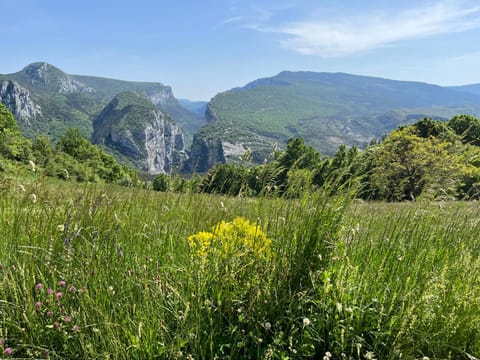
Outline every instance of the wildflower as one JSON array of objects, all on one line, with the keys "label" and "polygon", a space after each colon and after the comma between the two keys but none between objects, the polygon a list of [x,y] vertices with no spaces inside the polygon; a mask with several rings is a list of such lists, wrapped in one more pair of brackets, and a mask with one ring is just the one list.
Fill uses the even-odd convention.
[{"label": "wildflower", "polygon": [[303,326],[305,327],[311,325],[311,323],[310,319],[306,318],[304,318],[303,321]]},{"label": "wildflower", "polygon": [[59,299],[63,296],[62,292],[57,292],[56,294],[56,298]]},{"label": "wildflower", "polygon": [[35,172],[36,171],[36,167],[35,163],[31,160],[29,160],[29,164],[31,168],[32,172]]},{"label": "wildflower", "polygon": [[65,225],[63,224],[59,224],[61,225],[57,225],[57,229],[61,232],[63,232],[65,229]]},{"label": "wildflower", "polygon": [[20,184],[19,183],[18,187],[21,192],[25,192],[25,188],[24,185]]},{"label": "wildflower", "polygon": [[37,198],[36,194],[32,193],[30,196],[33,203],[36,203],[37,199]]},{"label": "wildflower", "polygon": [[40,309],[42,306],[42,302],[38,301],[35,303],[35,307],[38,309]]},{"label": "wildflower", "polygon": [[332,355],[328,350],[325,354],[325,355],[327,358],[331,358],[332,356]]},{"label": "wildflower", "polygon": [[78,325],[74,325],[72,328],[73,333],[74,332],[78,332],[80,328],[79,327]]},{"label": "wildflower", "polygon": [[66,286],[66,282],[64,280],[60,280],[59,282],[59,286],[64,287]]},{"label": "wildflower", "polygon": [[271,325],[269,322],[265,322],[264,325],[264,327],[267,331],[270,330],[272,326]]},{"label": "wildflower", "polygon": [[52,288],[48,288],[47,293],[50,295],[52,295],[54,292]]},{"label": "wildflower", "polygon": [[73,285],[69,287],[68,292],[71,293],[75,291],[76,290],[75,285],[74,287]]},{"label": "wildflower", "polygon": [[51,310],[47,311],[46,316],[46,317],[51,318],[53,315],[53,313]]},{"label": "wildflower", "polygon": [[63,322],[67,322],[67,323],[72,321],[72,317],[70,316],[65,316],[63,320],[65,321]]},{"label": "wildflower", "polygon": [[55,329],[59,329],[60,327],[60,323],[56,322],[53,324],[53,328]]},{"label": "wildflower", "polygon": [[12,348],[8,347],[4,350],[4,354],[8,356],[9,356],[11,355],[13,351]]},{"label": "wildflower", "polygon": [[37,283],[35,287],[37,291],[41,290],[43,286],[42,283]]}]

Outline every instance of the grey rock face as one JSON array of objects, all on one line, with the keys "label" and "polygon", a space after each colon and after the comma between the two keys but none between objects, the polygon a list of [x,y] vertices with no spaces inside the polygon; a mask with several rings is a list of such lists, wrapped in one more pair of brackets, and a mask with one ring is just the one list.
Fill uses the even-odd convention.
[{"label": "grey rock face", "polygon": [[156,105],[161,107],[173,101],[176,101],[173,94],[171,87],[167,86],[166,86],[160,91],[158,91],[147,95],[147,96],[152,103]]},{"label": "grey rock face", "polygon": [[24,69],[24,73],[29,77],[32,85],[39,85],[54,88],[57,92],[62,93],[82,92],[87,93],[95,93],[95,89],[87,86],[81,82],[72,78],[72,77],[51,65],[47,63],[37,63],[31,65]]},{"label": "grey rock face", "polygon": [[169,172],[177,162],[176,155],[185,155],[183,136],[179,127],[166,121],[165,115],[159,111],[152,111],[153,118],[147,125],[145,130],[146,167],[149,174],[155,174]]},{"label": "grey rock face", "polygon": [[206,173],[211,167],[217,163],[225,163],[226,161],[222,143],[220,139],[206,139],[196,134],[194,137],[189,160],[186,164],[184,171],[186,172],[199,173]]},{"label": "grey rock face", "polygon": [[0,82],[0,100],[14,115],[16,119],[28,124],[31,120],[36,118],[41,115],[41,108],[33,102],[30,96],[30,92],[26,89],[15,82],[7,80]]},{"label": "grey rock face", "polygon": [[135,93],[126,92],[118,95],[104,109],[95,121],[93,142],[103,144],[132,164],[146,172],[153,175],[161,173],[167,173],[180,166],[183,161],[188,158],[185,149],[183,133],[178,125],[166,114],[156,107],[147,99]]}]

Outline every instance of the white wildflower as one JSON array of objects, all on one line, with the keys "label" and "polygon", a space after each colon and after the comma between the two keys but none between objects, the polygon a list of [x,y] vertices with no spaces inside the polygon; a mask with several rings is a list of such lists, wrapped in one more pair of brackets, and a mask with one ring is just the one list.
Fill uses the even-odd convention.
[{"label": "white wildflower", "polygon": [[311,323],[310,319],[306,318],[304,318],[303,321],[303,326],[305,327],[311,325]]}]

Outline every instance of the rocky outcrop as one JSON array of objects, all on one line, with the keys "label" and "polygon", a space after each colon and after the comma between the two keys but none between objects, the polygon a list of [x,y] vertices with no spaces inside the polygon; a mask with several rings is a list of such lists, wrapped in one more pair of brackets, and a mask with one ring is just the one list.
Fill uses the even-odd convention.
[{"label": "rocky outcrop", "polygon": [[59,69],[45,62],[40,62],[31,64],[22,70],[24,77],[29,79],[32,86],[40,87],[44,87],[59,93],[71,93],[75,92],[94,93],[95,89],[87,86],[81,82],[73,78]]},{"label": "rocky outcrop", "polygon": [[146,164],[147,171],[151,174],[170,172],[185,156],[184,142],[183,135],[179,127],[166,119],[166,115],[157,110],[152,112],[153,119],[146,125],[144,132],[145,136]]},{"label": "rocky outcrop", "polygon": [[109,103],[94,122],[94,134],[92,138],[94,143],[101,144],[130,163],[135,165],[144,171],[150,174],[167,173],[177,168],[187,157],[185,150],[183,134],[179,126],[167,115],[160,110],[147,99],[136,93],[126,92],[118,95]]},{"label": "rocky outcrop", "polygon": [[28,124],[39,116],[41,115],[41,107],[33,102],[29,91],[14,81],[5,80],[5,81],[0,82],[0,100],[14,115],[18,121]]},{"label": "rocky outcrop", "polygon": [[224,151],[221,140],[217,138],[203,135],[201,130],[201,132],[194,135],[189,159],[184,168],[184,172],[191,173],[205,173],[214,165],[218,163],[225,163],[226,161]]},{"label": "rocky outcrop", "polygon": [[160,90],[159,90],[147,93],[147,96],[152,103],[160,107],[161,108],[168,105],[173,102],[177,101],[174,96],[173,92],[170,86],[165,86]]}]

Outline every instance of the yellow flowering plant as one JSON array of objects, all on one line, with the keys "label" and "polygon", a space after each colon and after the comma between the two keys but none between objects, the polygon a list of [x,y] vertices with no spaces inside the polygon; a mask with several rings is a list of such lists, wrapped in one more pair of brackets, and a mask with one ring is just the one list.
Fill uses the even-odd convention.
[{"label": "yellow flowering plant", "polygon": [[230,222],[222,221],[212,228],[212,232],[208,232],[202,231],[188,237],[189,244],[195,255],[202,258],[212,255],[223,258],[234,258],[245,255],[253,256],[256,259],[268,259],[271,255],[271,241],[257,224],[252,224],[249,220],[242,217],[237,217]]}]

